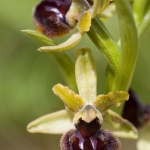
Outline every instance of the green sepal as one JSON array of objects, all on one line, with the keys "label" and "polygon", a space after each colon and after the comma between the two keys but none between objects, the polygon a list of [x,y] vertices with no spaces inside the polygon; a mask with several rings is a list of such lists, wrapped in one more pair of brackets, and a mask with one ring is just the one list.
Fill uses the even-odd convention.
[{"label": "green sepal", "polygon": [[80,96],[88,103],[92,102],[93,100],[96,96],[96,92],[97,80],[96,72],[94,62],[91,52],[92,51],[88,48],[81,48],[77,50],[77,58],[75,66],[75,73],[77,85],[79,93]]},{"label": "green sepal", "polygon": [[57,44],[51,39],[47,37],[43,34],[37,31],[29,29],[25,29],[27,30],[21,30],[22,32],[30,37],[43,44],[49,45],[53,46]]},{"label": "green sepal", "polygon": [[108,110],[103,116],[103,123],[102,127],[103,129],[107,129],[112,132],[115,136],[123,138],[127,138],[136,139],[138,138],[138,134],[137,130],[130,122],[125,119],[124,120],[121,116],[114,112],[110,110]]},{"label": "green sepal", "polygon": [[58,45],[54,46],[48,46],[40,47],[38,50],[38,51],[45,52],[60,51],[71,49],[73,47],[79,42],[84,35],[84,33],[79,33],[81,32],[77,31],[73,34],[72,35],[67,41],[66,41]]},{"label": "green sepal", "polygon": [[33,133],[37,133],[54,134],[62,134],[73,128],[74,128],[74,126],[72,122],[73,116],[71,113],[65,110],[63,110],[49,114],[43,116],[35,120],[28,124],[27,129],[29,132]]}]

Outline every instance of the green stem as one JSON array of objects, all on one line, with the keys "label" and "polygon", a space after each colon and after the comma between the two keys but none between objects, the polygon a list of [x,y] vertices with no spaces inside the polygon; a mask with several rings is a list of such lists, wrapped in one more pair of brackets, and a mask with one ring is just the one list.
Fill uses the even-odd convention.
[{"label": "green stem", "polygon": [[120,54],[119,67],[115,75],[115,78],[112,90],[113,91],[123,90],[128,91],[132,78],[134,70],[136,63],[138,52],[138,37],[136,28],[134,20],[132,15],[132,11],[129,3],[125,0],[115,0],[117,13],[119,22],[120,29],[121,43],[121,50]]},{"label": "green stem", "polygon": [[101,22],[99,18],[95,17],[97,18],[92,19],[92,24],[89,32],[87,33],[90,38],[100,51],[103,53],[107,60],[113,71],[116,72],[117,68],[118,68],[119,54],[116,44],[112,38],[102,22]]}]

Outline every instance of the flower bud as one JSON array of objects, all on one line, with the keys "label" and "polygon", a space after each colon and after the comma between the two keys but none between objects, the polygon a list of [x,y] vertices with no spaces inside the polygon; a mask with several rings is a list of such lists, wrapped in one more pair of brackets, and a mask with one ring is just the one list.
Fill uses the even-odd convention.
[{"label": "flower bud", "polygon": [[150,122],[150,105],[143,105],[140,100],[135,93],[131,90],[129,92],[130,96],[128,101],[126,101],[124,107],[122,115],[122,117],[130,121],[136,128],[140,128],[144,126],[149,120]]}]

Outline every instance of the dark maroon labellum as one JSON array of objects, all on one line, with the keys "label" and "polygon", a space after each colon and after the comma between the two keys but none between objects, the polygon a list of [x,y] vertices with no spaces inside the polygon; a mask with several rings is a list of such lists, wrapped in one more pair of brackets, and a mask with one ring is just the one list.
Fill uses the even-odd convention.
[{"label": "dark maroon labellum", "polygon": [[41,2],[35,7],[34,14],[34,20],[36,28],[39,32],[41,32],[47,36],[51,38],[56,37],[62,36],[70,32],[71,28],[66,21],[66,20],[65,16],[69,9],[71,5],[71,0],[45,0]]},{"label": "dark maroon labellum", "polygon": [[99,122],[98,118],[95,119],[89,123],[86,122],[80,118],[78,122],[75,126],[77,129],[85,139],[86,138],[93,136],[98,130],[99,132],[100,127],[101,129],[101,124]]},{"label": "dark maroon labellum", "polygon": [[122,117],[130,121],[136,128],[140,128],[141,127],[146,123],[149,121],[150,121],[150,105],[143,105],[135,93],[131,90],[130,89],[129,94],[130,96],[128,101],[126,101],[124,107],[122,116],[124,116]]},{"label": "dark maroon labellum", "polygon": [[61,150],[119,150],[121,149],[121,145],[119,140],[110,132],[107,130],[100,130],[101,124],[100,126],[99,121],[98,118],[95,119],[89,123],[87,123],[81,119],[79,119],[79,121],[77,125],[74,125],[78,128],[73,130],[68,131],[65,135],[63,135],[61,142]]}]

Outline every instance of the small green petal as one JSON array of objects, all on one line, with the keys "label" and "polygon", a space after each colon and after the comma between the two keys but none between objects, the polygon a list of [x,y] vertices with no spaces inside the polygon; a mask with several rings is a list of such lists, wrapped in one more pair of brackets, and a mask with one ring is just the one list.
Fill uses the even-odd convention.
[{"label": "small green petal", "polygon": [[102,128],[110,130],[114,135],[122,138],[127,138],[136,139],[138,138],[138,134],[136,128],[128,121],[127,120],[122,118],[121,116],[114,112],[110,110],[108,110],[104,116],[103,114],[103,120],[104,118]]},{"label": "small green petal", "polygon": [[129,96],[130,95],[126,92],[122,91],[117,91],[119,92],[110,92],[106,95],[102,94],[98,96],[94,99],[93,104],[101,113],[103,113],[110,108],[114,106],[118,106],[116,107],[120,106],[121,103],[127,100],[128,100]]},{"label": "small green petal", "polygon": [[40,51],[45,52],[56,51],[60,51],[70,49],[76,45],[81,39],[83,37],[84,33],[81,33],[78,31],[76,32],[66,41],[65,42],[55,46],[47,46],[41,47],[37,50]]},{"label": "small green petal", "polygon": [[91,14],[87,11],[81,15],[78,22],[77,27],[77,28],[79,31],[79,32],[83,33],[81,32],[86,32],[90,30],[91,22]]},{"label": "small green petal", "polygon": [[30,37],[34,39],[43,44],[51,45],[52,46],[56,45],[56,43],[52,40],[41,33],[34,30],[26,29],[28,30],[21,30],[21,31]]},{"label": "small green petal", "polygon": [[88,48],[79,48],[77,52],[77,58],[75,66],[75,72],[76,80],[78,88],[79,94],[86,102],[91,102],[96,96],[96,88],[97,80],[95,67],[93,59],[91,52],[92,51]]},{"label": "small green petal", "polygon": [[92,18],[94,18],[95,17],[97,13],[102,12],[108,5],[111,0],[94,0],[93,3],[94,1],[93,7]]},{"label": "small green petal", "polygon": [[61,110],[61,111],[56,112],[49,114],[48,114],[37,119],[30,123],[29,124],[27,127],[27,130],[32,133],[37,133],[54,134],[62,134],[73,128],[74,128],[74,126],[72,122],[73,116],[73,115],[65,110]]},{"label": "small green petal", "polygon": [[80,96],[71,90],[66,86],[60,85],[62,84],[58,84],[53,87],[53,91],[55,94],[56,95],[64,102],[68,109],[74,113],[78,112],[83,106],[84,106],[85,102]]},{"label": "small green petal", "polygon": [[150,150],[150,123],[148,124],[139,130],[139,138],[137,142],[137,150]]}]

